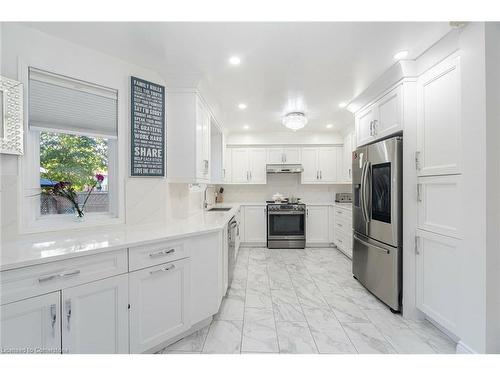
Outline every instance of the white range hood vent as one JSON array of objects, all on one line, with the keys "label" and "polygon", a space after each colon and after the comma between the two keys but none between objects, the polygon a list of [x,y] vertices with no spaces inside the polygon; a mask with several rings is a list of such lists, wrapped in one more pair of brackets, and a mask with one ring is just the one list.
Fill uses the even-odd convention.
[{"label": "white range hood vent", "polygon": [[298,164],[268,164],[267,167],[267,173],[299,173],[303,172],[303,168],[302,165]]}]

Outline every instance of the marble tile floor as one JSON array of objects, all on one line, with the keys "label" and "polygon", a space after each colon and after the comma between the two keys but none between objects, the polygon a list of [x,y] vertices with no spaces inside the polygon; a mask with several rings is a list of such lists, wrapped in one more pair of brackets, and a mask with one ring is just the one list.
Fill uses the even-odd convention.
[{"label": "marble tile floor", "polygon": [[163,354],[176,353],[218,353],[222,354],[237,353],[401,353],[409,354],[455,353],[455,343],[429,323],[405,320],[400,315],[391,313],[387,307],[365,289],[352,277],[350,260],[334,248],[309,249],[301,250],[254,248],[242,248],[239,252],[233,281],[218,313],[210,325],[182,339],[159,352]]}]

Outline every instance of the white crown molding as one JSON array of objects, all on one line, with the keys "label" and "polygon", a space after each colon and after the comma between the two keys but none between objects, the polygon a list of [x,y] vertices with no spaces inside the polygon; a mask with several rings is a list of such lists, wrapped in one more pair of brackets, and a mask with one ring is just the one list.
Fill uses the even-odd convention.
[{"label": "white crown molding", "polygon": [[459,354],[479,354],[471,348],[462,341],[460,340],[457,344],[456,349],[456,353]]}]

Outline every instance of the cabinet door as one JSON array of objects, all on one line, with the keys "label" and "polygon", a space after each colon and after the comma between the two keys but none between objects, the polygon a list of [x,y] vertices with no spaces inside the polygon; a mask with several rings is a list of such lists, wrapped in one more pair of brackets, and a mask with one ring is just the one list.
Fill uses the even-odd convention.
[{"label": "cabinet door", "polygon": [[462,204],[461,189],[461,175],[450,175],[446,176],[422,177],[418,178],[417,192],[418,208],[418,228],[440,234],[454,237],[461,238],[462,234],[460,228],[461,208]]},{"label": "cabinet door", "polygon": [[341,153],[337,153],[338,149],[337,147],[320,147],[318,153],[318,165],[320,181],[324,183],[331,182],[337,182],[337,172],[338,158]]},{"label": "cabinet door", "polygon": [[369,142],[373,139],[372,132],[372,124],[376,117],[376,108],[372,105],[366,109],[356,114],[355,118],[356,128],[356,138],[358,146],[365,144]]},{"label": "cabinet door", "polygon": [[45,353],[61,353],[60,308],[60,292],[54,292],[45,295],[7,304],[0,306],[0,348],[6,353],[32,353],[36,354]]},{"label": "cabinet door", "polygon": [[248,183],[249,179],[248,156],[248,150],[245,148],[232,148],[232,165],[231,169],[232,181],[234,183]]},{"label": "cabinet door", "polygon": [[302,165],[304,170],[301,175],[301,179],[302,183],[315,183],[319,181],[318,158],[318,148],[303,148],[301,154],[302,152]]},{"label": "cabinet door", "polygon": [[228,148],[225,148],[224,157],[223,181],[227,183],[233,182],[232,181],[232,149]]},{"label": "cabinet door", "polygon": [[352,181],[352,147],[353,149],[352,142],[352,133],[350,133],[344,138],[343,155],[343,180],[348,182]]},{"label": "cabinet door", "polygon": [[266,242],[267,236],[266,219],[266,206],[245,206],[244,211],[244,234],[245,242]]},{"label": "cabinet door", "polygon": [[329,211],[328,206],[308,206],[306,209],[306,243],[310,244],[319,243],[329,243],[329,232],[330,228],[329,223]]},{"label": "cabinet door", "polygon": [[287,164],[300,164],[301,162],[300,153],[300,149],[298,148],[284,148],[283,151],[284,158],[284,162]]},{"label": "cabinet door", "polygon": [[418,95],[417,106],[417,140],[418,174],[422,176],[426,175],[457,174],[461,172],[461,106],[460,57],[455,54],[445,60],[419,77],[417,84]]},{"label": "cabinet door", "polygon": [[249,172],[250,176],[250,183],[255,184],[265,184],[267,180],[266,163],[266,150],[262,148],[257,148],[253,149],[249,149],[248,152]]},{"label": "cabinet door", "polygon": [[196,177],[202,179],[207,179],[209,174],[209,158],[208,156],[209,152],[208,148],[209,138],[209,119],[207,111],[202,101],[197,97],[196,104]]},{"label": "cabinet door", "polygon": [[[190,323],[195,324],[217,313],[221,297],[220,290],[219,270],[222,270],[223,244],[221,243],[220,232],[216,232],[200,236],[192,237],[187,241],[191,250],[191,260],[190,267],[191,281],[190,285],[191,315]],[[227,271],[227,257],[226,259],[226,273]]]},{"label": "cabinet door", "polygon": [[417,230],[416,282],[416,303],[417,307],[431,318],[454,334],[457,334],[457,320],[459,309],[459,300],[460,272],[461,267],[460,260],[459,246],[460,240],[449,237],[439,235],[425,231]]},{"label": "cabinet door", "polygon": [[267,151],[267,163],[270,164],[280,164],[284,163],[285,158],[284,156],[283,149],[281,148],[268,148]]},{"label": "cabinet door", "polygon": [[402,130],[402,86],[399,86],[381,98],[376,104],[378,117],[374,123],[374,133],[377,138],[383,138]]},{"label": "cabinet door", "polygon": [[63,353],[98,354],[128,353],[128,279],[126,274],[62,290],[62,345]]},{"label": "cabinet door", "polygon": [[130,303],[130,353],[140,353],[156,349],[162,343],[176,336],[189,328],[190,274],[189,258],[129,273]]}]

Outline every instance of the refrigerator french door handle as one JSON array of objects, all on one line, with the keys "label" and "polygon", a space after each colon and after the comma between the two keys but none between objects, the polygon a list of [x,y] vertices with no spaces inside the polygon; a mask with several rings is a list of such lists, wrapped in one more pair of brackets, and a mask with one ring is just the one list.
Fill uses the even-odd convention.
[{"label": "refrigerator french door handle", "polygon": [[386,254],[390,254],[390,250],[383,248],[373,244],[374,243],[369,243],[363,240],[358,236],[355,233],[354,235],[354,239],[366,246],[371,247],[377,250]]},{"label": "refrigerator french door handle", "polygon": [[370,223],[370,217],[369,213],[370,213],[369,207],[370,201],[369,196],[370,192],[368,188],[370,175],[371,175],[370,171],[371,169],[371,163],[367,161],[365,165],[365,169],[364,178],[362,185],[363,204],[363,208],[365,216],[365,219],[366,223]]}]

